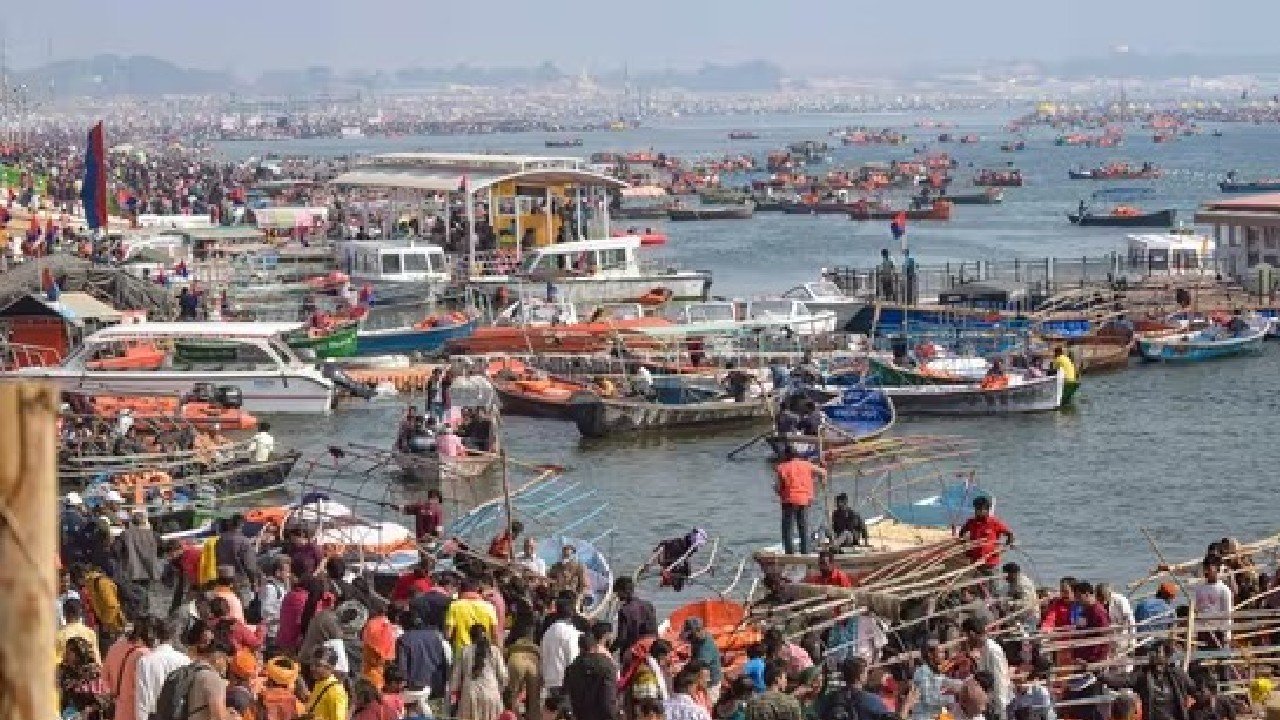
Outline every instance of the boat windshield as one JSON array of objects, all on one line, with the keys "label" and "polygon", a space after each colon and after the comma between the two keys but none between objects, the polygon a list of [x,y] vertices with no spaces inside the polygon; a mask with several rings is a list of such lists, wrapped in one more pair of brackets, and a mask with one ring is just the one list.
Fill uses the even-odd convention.
[{"label": "boat windshield", "polygon": [[792,317],[798,303],[788,300],[781,300],[777,301],[757,301],[750,304],[748,314],[750,319],[763,319],[786,318]]},{"label": "boat windshield", "polygon": [[734,321],[736,317],[732,303],[696,303],[694,304],[686,305],[677,320],[690,323]]},{"label": "boat windshield", "polygon": [[818,281],[820,282],[809,283],[805,285],[814,299],[835,298],[842,298],[843,294],[838,285],[829,281]]}]

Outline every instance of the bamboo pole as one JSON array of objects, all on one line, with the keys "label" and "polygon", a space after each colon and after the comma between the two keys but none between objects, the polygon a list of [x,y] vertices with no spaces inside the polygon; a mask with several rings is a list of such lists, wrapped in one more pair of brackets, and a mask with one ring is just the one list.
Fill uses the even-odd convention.
[{"label": "bamboo pole", "polygon": [[0,383],[0,559],[0,595],[6,599],[0,603],[0,717],[10,720],[45,720],[56,716],[53,606],[56,596],[56,580],[53,567],[57,555],[56,456],[55,416],[59,396],[51,386],[41,383]]}]

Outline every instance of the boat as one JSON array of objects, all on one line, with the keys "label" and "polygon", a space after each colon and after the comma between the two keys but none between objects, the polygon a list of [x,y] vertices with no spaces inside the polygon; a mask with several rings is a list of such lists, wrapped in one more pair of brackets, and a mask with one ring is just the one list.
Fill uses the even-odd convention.
[{"label": "boat", "polygon": [[864,300],[845,295],[835,283],[825,280],[809,282],[782,292],[781,298],[801,301],[811,312],[822,312],[829,311],[835,314],[835,330],[844,330],[856,314],[868,303]]},{"label": "boat", "polygon": [[1010,373],[1008,386],[998,388],[983,388],[980,383],[885,386],[884,391],[892,400],[899,416],[921,415],[997,415],[1052,411],[1062,406],[1065,395],[1065,382],[1061,374],[1037,378],[1025,378]]},{"label": "boat", "polygon": [[686,270],[654,262],[641,262],[639,254],[643,238],[634,235],[558,243],[526,251],[520,265],[496,266],[470,275],[469,284],[492,297],[503,287],[511,297],[519,297],[532,288],[545,293],[561,303],[606,303],[629,302],[657,288],[670,290],[673,298],[679,300],[703,300],[709,295],[712,279],[710,270]]},{"label": "boat", "polygon": [[1219,326],[1215,326],[1190,332],[1178,331],[1156,336],[1145,336],[1136,341],[1143,360],[1167,362],[1194,362],[1238,356],[1259,351],[1271,324],[1270,321],[1252,325],[1237,333],[1232,333]]},{"label": "boat", "polygon": [[877,437],[888,431],[895,424],[896,410],[890,397],[881,390],[864,386],[850,386],[843,389],[839,396],[821,405],[820,408],[827,420],[836,431],[837,438],[848,440],[863,440]]},{"label": "boat", "polygon": [[1097,181],[1120,180],[1136,180],[1155,179],[1160,177],[1162,173],[1159,169],[1149,163],[1144,164],[1138,168],[1134,168],[1126,163],[1108,165],[1088,170],[1068,170],[1068,177],[1072,180],[1093,180]]},{"label": "boat", "polygon": [[1280,179],[1269,178],[1253,181],[1239,181],[1229,180],[1223,181],[1218,184],[1221,193],[1232,194],[1275,192],[1280,191]]},{"label": "boat", "polygon": [[1015,152],[1024,150],[1026,146],[1024,141],[1019,140],[1014,142],[1006,142],[1001,144],[1000,148],[1002,152]]},{"label": "boat", "polygon": [[346,357],[356,354],[358,322],[346,322],[327,328],[306,327],[285,333],[283,337],[288,345],[295,350],[309,350],[319,359]]},{"label": "boat", "polygon": [[[869,544],[844,548],[833,556],[836,567],[859,578],[880,568],[915,557],[920,557],[922,566],[927,558],[945,556],[961,544],[949,527],[936,527],[900,521],[891,517],[879,516],[867,519]],[[753,557],[763,573],[780,572],[798,569],[804,574],[818,567],[819,553],[785,553],[781,543],[761,548],[753,552]]]},{"label": "boat", "polygon": [[942,197],[949,202],[953,204],[966,205],[989,205],[1002,203],[1004,198],[1004,193],[996,188],[990,188],[983,192],[967,193],[958,194],[948,193]]},{"label": "boat", "polygon": [[1068,218],[1071,223],[1084,227],[1146,227],[1169,228],[1175,224],[1177,210],[1173,209],[1167,209],[1145,213],[1126,206],[1120,206],[1105,214],[1093,214],[1086,211],[1083,215],[1078,213],[1068,213]]},{"label": "boat", "polygon": [[502,359],[489,364],[486,373],[500,400],[502,411],[505,415],[513,415],[559,419],[570,419],[568,402],[574,393],[591,390],[589,386],[585,383],[530,369],[517,359]]},{"label": "boat", "polygon": [[637,331],[671,325],[671,320],[646,314],[638,303],[599,306],[588,321],[580,320],[576,306],[568,302],[549,303],[540,299],[526,297],[504,309],[492,326],[479,328],[468,334],[448,341],[445,349],[451,354],[533,353],[591,353],[607,350],[611,337],[621,332]]},{"label": "boat", "polygon": [[[312,366],[301,360],[283,340],[283,335],[300,327],[299,323],[207,322],[146,323],[111,326],[95,332],[59,366],[22,368],[2,375],[24,379],[44,379],[54,382],[63,392],[118,395],[157,395],[184,396],[192,394],[198,383],[237,389],[244,409],[252,413],[328,413],[333,401],[333,382]],[[216,343],[235,352],[230,360],[179,361],[171,348],[177,342]]]},{"label": "boat", "polygon": [[786,203],[782,208],[783,213],[791,215],[810,214],[845,214],[853,212],[869,210],[887,210],[887,207],[878,201],[860,200],[848,202],[816,202],[810,203],[804,202]]},{"label": "boat", "polygon": [[750,140],[759,139],[760,135],[756,132],[744,130],[736,130],[728,132],[728,139],[733,140]]},{"label": "boat", "polygon": [[[500,457],[497,453],[473,452],[457,458],[441,458],[435,452],[420,453],[392,452],[392,458],[406,481],[438,488],[451,483],[468,483],[485,474],[499,463]],[[455,498],[457,492],[448,494]]]},{"label": "boat", "polygon": [[749,397],[741,403],[726,397],[722,391],[705,387],[701,383],[687,383],[682,376],[659,376],[654,378],[655,399],[604,397],[593,391],[576,392],[568,401],[569,414],[583,437],[593,438],[694,428],[739,423],[757,422],[770,418],[772,399],[768,394]]},{"label": "boat", "polygon": [[726,334],[748,332],[794,336],[820,336],[837,330],[838,315],[832,310],[813,311],[802,301],[790,298],[756,300],[739,303],[729,301],[714,301],[673,305],[665,311],[665,318],[672,323],[667,325],[636,328],[637,332],[652,337],[664,337]]},{"label": "boat", "polygon": [[887,209],[883,210],[863,209],[852,210],[849,214],[849,219],[856,221],[883,220],[895,220],[900,214],[908,220],[946,221],[950,219],[952,204],[948,199],[938,199],[927,207],[902,210]]},{"label": "boat", "polygon": [[430,316],[413,326],[371,330],[360,330],[357,336],[356,355],[369,356],[418,353],[430,355],[440,352],[448,343],[469,337],[475,332],[478,320],[460,313],[451,313],[439,316]]},{"label": "boat", "polygon": [[562,139],[548,139],[544,141],[544,146],[548,148],[575,148],[584,146],[582,138],[564,138]]},{"label": "boat", "polygon": [[697,190],[697,196],[702,206],[714,205],[719,206],[740,206],[751,203],[751,197],[749,193],[744,191],[720,187],[702,187]]},{"label": "boat", "polygon": [[992,169],[982,169],[973,179],[973,185],[980,187],[1022,187],[1024,183],[1023,175],[1019,169],[996,170]]},{"label": "boat", "polygon": [[667,210],[668,219],[674,221],[692,221],[723,220],[732,219],[737,220],[752,219],[754,212],[754,203],[748,202],[740,206],[719,207],[672,207]]}]

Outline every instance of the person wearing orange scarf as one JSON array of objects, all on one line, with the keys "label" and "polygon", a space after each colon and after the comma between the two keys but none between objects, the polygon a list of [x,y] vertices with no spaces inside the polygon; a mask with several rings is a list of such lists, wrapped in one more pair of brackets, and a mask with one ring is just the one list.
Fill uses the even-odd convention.
[{"label": "person wearing orange scarf", "polygon": [[370,608],[370,616],[361,633],[362,647],[362,675],[366,678],[381,692],[384,685],[384,671],[387,665],[394,660],[397,635],[397,627],[388,619],[385,603],[373,602]]}]

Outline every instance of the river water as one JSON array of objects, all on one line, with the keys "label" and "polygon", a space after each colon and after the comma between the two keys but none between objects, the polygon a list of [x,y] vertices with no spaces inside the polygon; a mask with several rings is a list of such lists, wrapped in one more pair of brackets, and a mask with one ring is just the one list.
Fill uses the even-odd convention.
[{"label": "river water", "polygon": [[[1280,353],[1270,344],[1256,357],[1185,367],[1136,364],[1125,372],[1087,377],[1073,408],[1055,414],[1005,418],[900,421],[896,433],[961,435],[976,439],[978,481],[997,498],[997,512],[1014,528],[1021,550],[1014,555],[1045,585],[1063,573],[1093,580],[1123,581],[1146,574],[1155,560],[1138,528],[1148,528],[1171,558],[1198,556],[1208,542],[1229,535],[1247,539],[1277,531],[1272,443],[1269,438],[1280,402],[1270,391],[1280,371]],[[1154,145],[1148,132],[1131,129],[1125,146],[1112,149],[1054,147],[1050,131],[1031,133],[1025,152],[1001,153],[1003,115],[932,116],[957,123],[952,134],[980,133],[983,143],[938,145],[961,161],[955,176],[965,180],[978,168],[1014,163],[1023,170],[1028,186],[1007,190],[1003,206],[958,206],[950,223],[915,223],[908,232],[911,248],[921,262],[1087,255],[1123,250],[1123,230],[1075,228],[1064,215],[1093,190],[1116,183],[1068,182],[1066,169],[1118,160],[1154,162],[1167,172],[1161,180],[1134,184],[1157,188],[1148,208],[1176,207],[1188,222],[1197,203],[1216,195],[1216,182],[1231,168],[1248,177],[1271,174],[1280,152],[1280,133],[1273,128],[1224,124],[1222,138],[1207,134]],[[698,526],[721,538],[726,554],[711,585],[725,585],[733,564],[757,545],[778,542],[778,515],[769,466],[760,453],[741,461],[727,461],[727,452],[752,436],[752,429],[673,438],[585,443],[570,423],[509,417],[504,425],[506,446],[515,458],[563,464],[569,476],[595,493],[568,512],[581,514],[607,504],[581,531],[586,537],[616,527],[603,546],[617,567],[632,568],[658,540]],[[880,247],[892,246],[886,223],[854,223],[840,218],[763,214],[750,221],[673,224],[664,253],[687,266],[714,270],[713,293],[739,296],[782,290],[815,277],[820,267],[838,264],[871,265]],[[803,139],[825,139],[827,129],[848,125],[903,128],[921,144],[939,131],[910,128],[915,117],[893,115],[673,118],[636,131],[588,133],[578,153],[651,149],[685,157],[764,152]],[[542,134],[223,144],[220,152],[231,158],[267,152],[326,155],[395,151],[505,151],[547,155]],[[330,417],[274,420],[279,444],[314,450],[338,441],[389,445],[400,411],[383,405],[339,411]],[[835,147],[835,164],[908,157],[912,147]],[[728,142],[726,132],[739,127],[758,131],[760,140]]]}]

